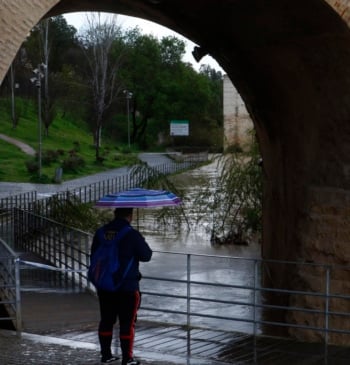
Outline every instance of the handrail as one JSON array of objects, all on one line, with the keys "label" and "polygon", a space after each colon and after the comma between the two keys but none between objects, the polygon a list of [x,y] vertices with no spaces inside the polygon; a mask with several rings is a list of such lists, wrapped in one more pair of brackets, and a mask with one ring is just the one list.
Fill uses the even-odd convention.
[{"label": "handrail", "polygon": [[21,304],[20,289],[20,273],[18,255],[8,246],[4,240],[0,239],[0,305],[4,307],[6,314],[0,318],[0,321],[11,321],[18,334],[20,334],[22,329]]},{"label": "handrail", "polygon": [[30,191],[22,193],[16,194],[15,194],[4,197],[0,197],[0,211],[4,211],[3,210],[7,211],[15,207],[27,208],[31,203],[37,200],[37,192],[35,191]]},{"label": "handrail", "polygon": [[[347,325],[350,314],[345,309],[350,300],[350,295],[336,287],[339,271],[350,275],[350,266],[290,261],[267,260],[259,258],[248,258],[165,251],[156,250],[153,255],[152,262],[141,266],[143,275],[142,286],[143,298],[140,315],[149,318],[154,313],[160,313],[155,320],[170,320],[168,314],[176,315],[176,323],[190,328],[196,326],[211,326],[210,321],[215,319],[221,329],[248,332],[255,336],[272,329],[283,328],[292,336],[299,337],[304,333],[309,335],[314,341],[323,342],[325,346],[340,339],[342,343],[349,343],[350,330]],[[14,216],[19,223],[15,224],[16,243],[61,269],[67,280],[61,284],[81,290],[94,290],[87,280],[88,257],[92,236],[84,232],[66,227],[51,220],[17,208]],[[293,289],[263,285],[262,279],[268,271],[270,264],[279,265],[298,275],[300,279],[305,275],[314,275],[314,288],[304,287],[304,283],[300,280],[300,285],[295,284]],[[280,295],[288,295],[288,303],[274,303],[274,298]]]},{"label": "handrail", "polygon": [[[170,313],[184,316],[183,323],[176,317],[176,324],[191,326],[204,326],[200,321],[190,322],[195,318],[201,318],[201,321],[211,319],[222,320],[226,325],[230,322],[236,326],[244,327],[243,332],[247,331],[246,324],[253,324],[252,329],[247,330],[255,336],[263,332],[265,326],[286,328],[290,334],[298,337],[303,332],[307,333],[314,332],[310,335],[314,340],[323,341],[326,349],[329,342],[334,343],[336,337],[342,337],[341,342],[349,344],[350,331],[343,317],[349,318],[350,314],[337,309],[339,300],[350,302],[350,295],[333,291],[331,283],[337,281],[337,270],[346,270],[350,274],[350,266],[317,263],[293,262],[252,258],[231,257],[208,255],[165,252],[158,251],[164,260],[167,255],[173,256],[167,260],[170,269],[175,261],[174,255],[183,255],[187,257],[187,265],[184,269],[183,279],[174,279],[173,277],[144,274],[143,293],[144,303],[141,307],[142,311],[164,313]],[[267,288],[261,285],[261,278],[265,265],[272,261],[276,264],[293,266],[298,265],[305,267],[308,271],[313,267],[319,276],[318,281],[326,285],[326,290]],[[231,265],[221,266],[222,270],[232,270],[233,264],[249,263],[251,267],[248,272],[253,273],[249,283],[221,283],[220,279],[229,280],[233,274],[223,277],[219,275],[212,281],[194,279],[192,275],[198,275],[195,270],[191,271],[191,263],[192,259],[208,261],[209,273],[217,269],[211,269],[213,262],[222,260],[231,261]],[[277,294],[288,294],[291,300],[285,305],[272,305],[265,301],[265,296],[270,293]],[[273,314],[281,311],[286,312],[286,321],[275,320]],[[170,298],[172,303],[171,307],[163,308],[161,298]],[[246,316],[236,315],[243,306]],[[304,322],[294,322],[300,316],[304,317]],[[218,294],[214,297],[207,294],[214,290]],[[319,275],[321,267],[324,271],[324,275]],[[182,284],[182,290],[179,294],[179,289]],[[241,295],[236,297],[237,290]],[[203,271],[203,277],[207,274]],[[151,289],[156,286],[156,290]],[[156,302],[152,302],[156,298]]]},{"label": "handrail", "polygon": [[15,250],[30,252],[36,255],[40,259],[36,266],[50,269],[50,264],[53,269],[61,269],[62,274],[61,283],[62,287],[68,288],[76,290],[88,289],[92,286],[87,280],[86,274],[89,261],[89,250],[92,235],[77,229],[72,228],[56,222],[48,218],[20,209],[13,209],[14,223],[14,246]]},{"label": "handrail", "polygon": [[[52,199],[66,199],[70,196],[74,196],[80,199],[81,203],[86,203],[95,202],[105,195],[112,192],[114,193],[143,185],[148,179],[150,179],[153,172],[151,170],[147,170],[142,173],[129,175],[129,173],[89,184],[81,187],[68,189],[65,191],[61,191],[56,193],[51,196],[38,200],[33,200],[28,206],[28,210],[33,211],[39,214],[44,215],[49,217],[50,210],[49,205]],[[193,167],[207,160],[207,157],[199,157],[187,157],[183,162],[171,162],[152,166],[153,170],[165,175],[179,172]],[[22,206],[18,205],[17,207],[23,208]]]}]

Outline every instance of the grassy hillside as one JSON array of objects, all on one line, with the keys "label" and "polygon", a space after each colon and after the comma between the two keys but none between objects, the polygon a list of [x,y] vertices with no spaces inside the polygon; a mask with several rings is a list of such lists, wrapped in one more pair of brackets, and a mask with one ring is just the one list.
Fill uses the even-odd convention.
[{"label": "grassy hillside", "polygon": [[[103,162],[96,163],[92,136],[85,124],[58,115],[49,129],[49,135],[46,136],[42,126],[42,182],[52,183],[57,168],[63,166],[65,161],[69,160],[72,154],[85,163],[79,163],[77,167],[72,169],[63,169],[63,181],[105,170],[135,163],[135,154],[121,152],[123,149],[127,152],[125,146],[116,146],[111,142],[104,139],[100,154],[103,158]],[[39,132],[37,111],[32,103],[28,101],[18,100],[17,104],[20,115],[17,127],[13,128],[10,114],[11,106],[8,100],[0,99],[0,133],[22,141],[38,151],[39,141]],[[29,182],[38,180],[38,175],[34,173],[29,173],[26,165],[26,161],[34,162],[34,158],[27,155],[17,147],[0,139],[0,181],[13,182]],[[59,155],[52,163],[47,163],[49,159],[44,156]]]}]

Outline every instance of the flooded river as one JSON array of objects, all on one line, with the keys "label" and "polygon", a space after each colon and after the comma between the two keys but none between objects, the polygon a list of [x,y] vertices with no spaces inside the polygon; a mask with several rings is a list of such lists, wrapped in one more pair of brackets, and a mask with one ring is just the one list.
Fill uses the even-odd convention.
[{"label": "flooded river", "polygon": [[148,242],[154,250],[190,253],[195,253],[213,255],[223,255],[243,257],[260,257],[261,245],[257,242],[251,242],[248,246],[232,245],[212,245],[210,241],[212,225],[210,215],[199,224],[195,224],[191,216],[196,213],[191,205],[191,198],[198,190],[202,188],[202,184],[208,179],[215,179],[217,172],[217,163],[214,162],[210,164],[181,174],[175,178],[175,184],[181,184],[180,189],[186,190],[186,202],[184,208],[186,214],[191,222],[190,230],[184,222],[181,229],[175,229],[171,226],[164,229],[158,229],[156,219],[157,212],[154,210],[140,209],[138,213],[139,217],[133,224],[139,226],[139,230],[146,238]]}]

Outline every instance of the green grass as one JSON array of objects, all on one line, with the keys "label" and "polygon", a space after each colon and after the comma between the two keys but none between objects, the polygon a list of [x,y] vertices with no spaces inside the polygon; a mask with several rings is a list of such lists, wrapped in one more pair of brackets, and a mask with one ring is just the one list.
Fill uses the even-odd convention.
[{"label": "green grass", "polygon": [[[62,161],[68,158],[71,150],[76,149],[77,153],[85,162],[85,166],[81,166],[75,171],[63,171],[63,181],[127,165],[135,164],[136,160],[136,153],[125,153],[118,152],[126,146],[117,146],[104,138],[102,147],[100,151],[100,156],[104,158],[103,163],[96,163],[95,152],[92,135],[83,123],[79,123],[69,119],[58,116],[50,127],[48,136],[45,135],[44,127],[42,127],[42,155],[48,150],[62,150],[63,154],[57,161],[47,166],[43,162],[42,167],[42,182],[51,183],[55,175],[56,168],[61,167]],[[0,99],[0,133],[22,141],[38,151],[39,139],[38,119],[37,112],[31,102],[19,100],[21,113],[18,125],[14,130],[10,116],[10,105],[8,100]],[[38,174],[31,175],[27,170],[25,161],[35,159],[27,155],[14,145],[0,139],[0,181],[13,182],[32,182],[38,180]]]}]

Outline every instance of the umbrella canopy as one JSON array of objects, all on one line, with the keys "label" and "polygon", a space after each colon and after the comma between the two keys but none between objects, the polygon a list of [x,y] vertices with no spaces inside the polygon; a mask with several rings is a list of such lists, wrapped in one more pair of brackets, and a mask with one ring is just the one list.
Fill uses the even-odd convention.
[{"label": "umbrella canopy", "polygon": [[139,188],[134,188],[132,189],[113,194],[108,194],[103,197],[96,203],[95,207],[118,208],[147,208],[159,207],[176,206],[182,203],[181,199],[174,194],[168,191],[164,190],[154,190]]}]

